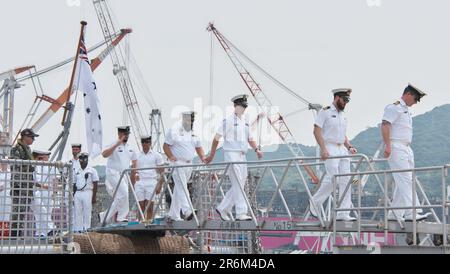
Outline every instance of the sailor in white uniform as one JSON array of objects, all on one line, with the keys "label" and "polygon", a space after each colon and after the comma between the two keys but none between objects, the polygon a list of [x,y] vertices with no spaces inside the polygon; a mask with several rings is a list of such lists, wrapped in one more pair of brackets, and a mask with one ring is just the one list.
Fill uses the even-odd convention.
[{"label": "sailor in white uniform", "polygon": [[[357,150],[351,145],[346,135],[347,125],[347,119],[344,112],[346,106],[350,100],[351,89],[336,89],[332,91],[334,98],[333,103],[319,112],[316,118],[314,126],[314,136],[321,150],[321,157],[325,162],[325,170],[326,174],[318,190],[312,198],[310,205],[310,212],[313,217],[317,217],[320,212],[317,212],[325,201],[333,192],[333,188],[332,177],[337,174],[350,173],[350,158],[328,159],[331,157],[344,156],[348,156],[350,151],[351,154],[356,154]],[[337,177],[337,183],[338,197],[340,201],[349,181],[349,177]],[[352,208],[351,195],[351,186],[347,191],[340,205],[341,208]],[[356,219],[350,216],[350,211],[338,211],[336,220],[343,221],[355,221]]]},{"label": "sailor in white uniform", "polygon": [[80,164],[79,162],[78,155],[81,153],[82,145],[83,144],[75,143],[71,145],[73,158],[69,161],[73,166],[73,174],[75,174],[75,171],[79,169],[80,168]]},{"label": "sailor in white uniform", "polygon": [[[82,148],[82,144],[78,143],[75,143],[71,144],[71,146],[73,159],[69,160],[69,164],[72,164],[72,168],[73,182],[75,182],[75,175],[77,170],[80,169],[80,165],[79,161],[78,156],[81,152]],[[72,224],[76,223],[75,222],[75,210],[72,210],[71,213]],[[67,191],[66,190],[64,194],[65,196],[65,200],[68,204],[69,199],[68,198],[69,192]]]},{"label": "sailor in white uniform", "polygon": [[91,228],[92,205],[96,203],[96,197],[97,189],[99,178],[97,171],[92,167],[88,166],[89,160],[89,153],[80,153],[78,157],[79,158],[80,168],[76,171],[75,175],[75,179],[74,183],[76,187],[76,191],[74,195],[74,201],[75,217],[74,230],[77,232],[84,232]]},{"label": "sailor in white uniform", "polygon": [[[205,155],[199,139],[194,133],[193,130],[195,118],[195,112],[190,111],[182,113],[182,121],[181,125],[177,124],[168,131],[165,137],[165,142],[163,146],[164,151],[169,160],[171,165],[175,166],[184,165],[191,165],[196,153],[202,162],[205,162]],[[173,221],[182,221],[180,210],[183,215],[185,220],[191,220],[193,217],[192,209],[189,204],[190,199],[187,184],[191,176],[192,171],[192,167],[185,167],[181,168],[175,168],[173,172],[174,187],[170,209],[168,217]]]},{"label": "sailor in white uniform", "polygon": [[[231,116],[224,119],[222,124],[219,128],[212,144],[210,155],[207,159],[207,164],[213,160],[220,140],[224,139],[223,149],[225,162],[246,162],[246,155],[249,145],[254,149],[259,159],[263,158],[263,154],[258,147],[252,135],[248,121],[244,115],[245,111],[248,106],[247,95],[238,95],[231,100],[234,104],[235,111]],[[222,220],[229,221],[233,206],[235,207],[236,215],[236,220],[241,221],[247,221],[253,219],[248,215],[248,206],[245,200],[245,196],[242,192],[245,188],[245,184],[247,180],[247,164],[232,164],[227,172],[231,182],[231,187],[216,210]]]},{"label": "sailor in white uniform", "polygon": [[[384,155],[387,159],[391,169],[414,169],[414,156],[411,145],[413,135],[412,118],[409,108],[418,102],[427,94],[410,84],[405,89],[402,98],[393,104],[386,106],[381,127],[382,135],[385,145]],[[412,188],[413,180],[411,172],[393,173],[395,185],[391,207],[413,207],[413,202]],[[388,220],[401,220],[412,221],[413,217],[413,209],[404,209],[390,211],[388,215]],[[422,210],[417,208],[416,221],[427,219],[427,215],[421,215]],[[421,205],[416,191],[416,206]]]},{"label": "sailor in white uniform", "polygon": [[[137,154],[133,148],[127,144],[130,133],[130,126],[123,126],[118,128],[118,136],[119,140],[114,142],[105,149],[102,154],[103,157],[108,159],[106,169],[106,181],[105,183],[108,194],[113,197],[120,179],[121,173],[128,168],[135,168],[136,166]],[[115,198],[110,208],[108,216],[106,216],[107,210],[99,214],[100,221],[106,220],[106,223],[111,223],[112,221],[121,222],[128,222],[129,204],[129,194],[128,190],[129,184],[128,177],[126,174],[120,183],[120,185]],[[134,181],[133,176],[130,181]],[[117,213],[116,219],[114,218]]]},{"label": "sailor in white uniform", "polygon": [[[52,220],[52,212],[54,203],[53,198],[53,194],[57,187],[57,176],[54,168],[46,166],[37,166],[34,175],[35,180],[32,209],[34,214],[36,230],[35,231],[35,236],[44,238],[53,235],[54,224]],[[34,150],[33,153],[33,158],[38,161],[48,162],[51,152]]]},{"label": "sailor in white uniform", "polygon": [[[11,188],[10,183],[11,185],[10,177],[11,179],[10,170],[8,164],[4,163],[6,164],[0,164],[0,222],[10,223],[10,216],[12,204],[11,198],[10,196]],[[2,226],[0,226],[0,230],[2,231]],[[0,236],[1,234],[2,236],[2,232],[0,231]]]},{"label": "sailor in white uniform", "polygon": [[146,220],[150,221],[153,217],[153,210],[154,202],[159,192],[157,180],[158,178],[158,173],[163,173],[164,168],[145,170],[139,170],[146,168],[154,168],[164,166],[164,160],[161,154],[151,149],[152,140],[152,136],[142,136],[141,141],[143,151],[138,154],[137,165],[138,170],[136,176],[136,182],[134,186],[135,192],[142,211],[144,211],[148,205],[148,210],[144,214]]}]

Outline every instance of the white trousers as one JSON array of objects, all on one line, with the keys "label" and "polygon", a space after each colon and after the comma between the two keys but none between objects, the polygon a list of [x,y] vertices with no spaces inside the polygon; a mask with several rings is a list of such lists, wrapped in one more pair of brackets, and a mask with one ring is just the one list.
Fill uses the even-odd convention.
[{"label": "white trousers", "polygon": [[43,190],[41,191],[35,191],[32,206],[32,210],[34,215],[35,221],[35,228],[36,226],[35,235],[40,237],[41,235],[46,236],[49,232],[53,230],[54,226],[52,221],[52,217],[53,203],[49,195],[48,190]]},{"label": "white trousers", "polygon": [[[312,198],[312,201],[316,207],[317,210],[320,210],[321,206],[325,201],[328,198],[333,194],[333,186],[332,177],[337,174],[350,173],[350,158],[341,158],[339,159],[329,159],[325,161],[325,170],[326,174],[318,190]],[[343,156],[348,156],[348,152],[344,145],[330,144],[326,144],[327,149],[329,153],[330,157]],[[350,178],[346,176],[344,177],[337,177],[337,187],[339,195],[338,196],[340,201]],[[351,195],[351,186],[345,195],[340,207],[343,208],[352,208]],[[349,216],[350,211],[338,211],[337,216],[339,218]],[[312,207],[311,210],[317,217],[320,212],[318,213]]]},{"label": "white trousers", "polygon": [[[413,207],[412,172],[403,172],[401,173],[395,173],[393,174],[395,185],[391,207]],[[391,155],[388,162],[391,169],[414,169],[414,155],[411,147],[405,144],[393,142],[391,146]],[[412,218],[413,209],[402,210],[393,210],[395,213],[395,217],[399,218],[403,217],[408,218]],[[416,191],[415,193],[416,197],[416,206],[421,205]],[[417,213],[421,213],[422,209],[417,209]],[[390,215],[394,217],[391,212]]]},{"label": "white trousers", "polygon": [[12,205],[12,201],[9,192],[10,192],[9,188],[8,190],[0,191],[0,222],[9,222],[10,220],[10,216]]},{"label": "white trousers", "polygon": [[[174,188],[169,213],[169,217],[174,220],[180,220],[180,209],[185,216],[187,213],[191,213],[192,210],[189,204],[190,199],[187,184],[191,176],[192,172],[192,167],[187,167],[183,168],[175,168],[172,174],[174,182]],[[189,165],[189,163],[182,161],[176,161],[173,166],[182,165]]]},{"label": "white trousers", "polygon": [[82,191],[76,191],[74,198],[75,217],[74,230],[77,231],[85,231],[91,228],[92,206],[92,197],[93,193],[92,190],[86,190]]},{"label": "white trousers", "polygon": [[[129,204],[128,181],[128,176],[125,175],[121,182],[115,198],[112,203],[110,209],[109,214],[106,218],[106,223],[111,223],[115,214],[118,213],[117,219],[118,223],[127,219],[129,211]],[[106,188],[109,195],[113,197],[118,184],[120,178],[121,172],[111,169],[107,168],[106,173]],[[106,214],[107,210],[101,214],[104,215]]]},{"label": "white trousers", "polygon": [[157,201],[156,200],[156,196],[157,196],[155,192],[157,184],[157,182],[155,178],[140,178],[140,180],[136,182],[135,186],[134,187],[137,198],[139,202],[145,201],[145,200],[153,202]]},{"label": "white trousers", "polygon": [[[245,191],[245,185],[247,178],[247,164],[233,164],[228,168],[227,175],[230,177],[231,187],[220,204],[217,208],[221,211],[226,212],[230,212],[235,205],[236,217],[243,215],[248,214],[248,208],[243,191]],[[225,162],[245,162],[246,158],[245,154],[241,152],[236,152],[224,151],[224,158]]]}]

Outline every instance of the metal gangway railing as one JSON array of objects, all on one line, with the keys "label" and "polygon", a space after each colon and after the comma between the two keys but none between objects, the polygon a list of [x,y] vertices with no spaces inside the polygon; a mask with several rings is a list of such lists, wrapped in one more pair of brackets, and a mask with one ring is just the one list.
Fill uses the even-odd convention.
[{"label": "metal gangway railing", "polygon": [[[347,228],[357,232],[356,245],[361,244],[361,233],[365,231],[382,231],[384,236],[383,244],[388,245],[388,237],[389,233],[406,233],[408,237],[406,242],[410,245],[419,246],[433,245],[438,246],[448,247],[448,232],[450,227],[447,222],[448,216],[448,208],[450,204],[448,189],[449,189],[448,172],[450,165],[441,166],[396,170],[384,170],[357,172],[353,172],[345,174],[340,174],[333,176],[333,208],[332,212],[333,218],[333,244],[336,245],[337,232],[346,230],[336,220],[337,212],[351,210],[356,212],[358,217],[356,222],[352,226]],[[356,192],[356,205],[352,208],[343,208],[339,206],[343,199],[338,197],[345,195],[345,192],[341,195],[336,191],[338,178],[348,176],[359,178],[367,175],[376,176],[377,180],[375,184],[378,188],[379,199],[377,204],[363,203],[363,185],[357,183]],[[389,178],[394,174],[399,174],[401,173],[410,173],[412,179],[410,189],[412,197],[412,206],[393,206],[389,193]],[[438,187],[439,191],[439,195],[434,202],[430,200],[426,192],[426,189],[419,178],[417,178],[422,174],[430,180],[434,180],[434,185],[429,185],[427,188]],[[396,210],[412,210],[412,218],[409,222],[400,216],[396,216]],[[426,215],[430,216],[427,221],[418,221],[416,217],[418,213],[422,213],[427,210],[429,211]],[[364,212],[372,213],[372,218],[367,219],[361,218]],[[388,220],[388,214],[391,210],[396,220]],[[423,240],[419,241],[418,234],[425,234]],[[382,215],[379,221],[375,220],[376,215]],[[347,183],[347,189],[351,186]]]},{"label": "metal gangway railing", "polygon": [[[166,166],[164,172],[160,178],[162,182],[162,194],[157,195],[155,190],[153,196],[157,196],[154,213],[161,218],[145,221],[144,213],[147,209],[142,209],[138,206],[136,194],[129,178],[132,169],[126,170],[122,173],[114,194],[116,195],[120,184],[127,183],[131,194],[130,199],[135,205],[140,220],[135,219],[135,226],[125,225],[107,225],[103,219],[102,226],[97,231],[115,232],[130,230],[154,230],[182,232],[188,232],[195,240],[201,252],[232,252],[236,250],[249,253],[258,248],[251,244],[259,240],[257,232],[268,231],[314,232],[321,233],[325,239],[344,233],[350,233],[350,237],[355,239],[358,233],[369,232],[385,232],[384,228],[374,229],[362,226],[359,231],[356,225],[335,221],[333,211],[340,202],[330,197],[327,207],[316,208],[316,212],[321,212],[317,219],[312,219],[309,213],[309,201],[315,186],[306,181],[301,166],[315,167],[324,171],[324,162],[315,157],[303,157],[266,161],[217,163],[208,165],[190,165]],[[248,174],[246,187],[239,187],[244,196],[253,220],[245,222],[238,222],[233,219],[228,222],[221,221],[215,210],[230,187],[229,172],[234,172],[232,165],[246,164],[248,168]],[[192,221],[172,222],[162,217],[166,216],[169,206],[167,202],[172,198],[171,177],[180,168],[192,168],[192,175],[190,179],[191,191],[183,193],[187,197],[192,198],[189,206],[194,215]],[[381,180],[379,174],[375,169],[375,164],[386,161],[371,159],[362,154],[339,157],[333,157],[329,159],[350,158],[352,165],[353,173],[347,175],[348,179],[347,187],[343,194],[351,190],[350,186],[355,185],[353,189],[357,188],[361,198],[364,188],[373,184],[387,184],[386,180]],[[295,186],[301,189],[305,195],[304,204],[300,210],[286,200],[286,185]],[[268,199],[262,199],[259,190],[263,186],[270,194]],[[359,221],[365,216],[360,216],[361,210],[352,209]],[[283,220],[273,219],[281,214],[285,216]],[[375,223],[376,211],[370,219]],[[320,182],[324,180],[324,172],[321,173]],[[423,194],[424,200],[428,201],[427,195]],[[392,232],[403,233],[410,231],[397,231]],[[149,170],[154,168],[142,169]]]},{"label": "metal gangway railing", "polygon": [[55,163],[6,159],[0,159],[0,254],[17,254],[56,253],[60,254],[71,253],[71,247],[73,238],[72,229],[72,184],[72,166],[59,162]]}]

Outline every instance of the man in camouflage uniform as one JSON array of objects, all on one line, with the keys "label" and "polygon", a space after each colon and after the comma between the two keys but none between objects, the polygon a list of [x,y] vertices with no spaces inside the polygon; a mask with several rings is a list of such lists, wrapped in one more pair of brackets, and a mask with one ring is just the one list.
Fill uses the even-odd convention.
[{"label": "man in camouflage uniform", "polygon": [[[17,237],[24,236],[25,221],[33,198],[33,178],[34,166],[27,164],[16,164],[11,166],[11,172],[12,176],[11,181],[11,196],[13,207],[12,205],[11,220],[11,237]],[[32,160],[32,155],[30,146],[39,135],[35,134],[32,129],[24,129],[21,133],[21,137],[11,151],[11,159],[26,160]]]}]

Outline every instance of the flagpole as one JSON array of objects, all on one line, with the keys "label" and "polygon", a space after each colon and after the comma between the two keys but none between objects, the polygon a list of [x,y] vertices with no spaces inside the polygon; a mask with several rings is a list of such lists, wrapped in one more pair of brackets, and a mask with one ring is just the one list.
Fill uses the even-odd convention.
[{"label": "flagpole", "polygon": [[74,83],[76,70],[78,63],[82,39],[87,22],[81,20],[80,25],[81,23],[81,28],[78,45],[75,57],[74,65],[73,68],[69,87],[69,91],[68,93],[65,101],[66,103],[63,117],[62,124],[64,126],[66,120],[68,109],[68,104],[69,104],[72,91]]}]

